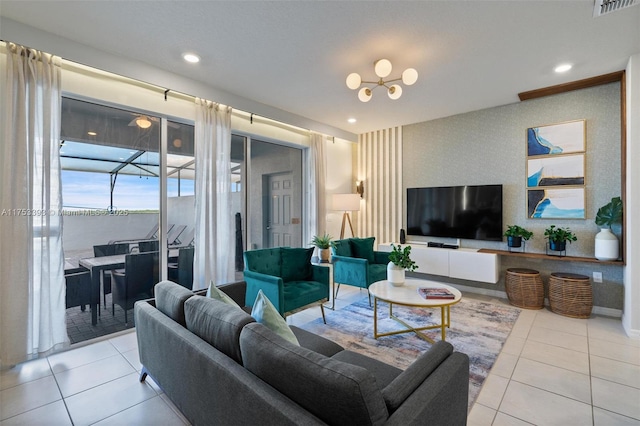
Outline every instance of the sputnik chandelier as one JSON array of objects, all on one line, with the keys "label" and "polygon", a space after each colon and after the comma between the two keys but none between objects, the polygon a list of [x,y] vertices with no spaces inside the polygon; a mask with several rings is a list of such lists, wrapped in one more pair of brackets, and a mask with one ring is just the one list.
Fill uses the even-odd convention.
[{"label": "sputnik chandelier", "polygon": [[[352,73],[347,76],[346,84],[349,89],[356,90],[360,88],[358,95],[359,100],[363,102],[368,102],[372,97],[372,92],[376,87],[383,86],[387,89],[388,96],[393,100],[399,99],[402,94],[402,87],[398,84],[387,85],[390,83],[399,81],[408,86],[412,85],[417,81],[418,75],[417,71],[413,68],[409,68],[404,71],[400,77],[394,79],[384,80],[392,72],[392,65],[390,61],[386,59],[381,59],[373,63],[375,74],[379,77],[379,81],[368,81],[362,80],[361,76],[357,73]],[[363,84],[373,84],[373,87],[361,87]]]}]

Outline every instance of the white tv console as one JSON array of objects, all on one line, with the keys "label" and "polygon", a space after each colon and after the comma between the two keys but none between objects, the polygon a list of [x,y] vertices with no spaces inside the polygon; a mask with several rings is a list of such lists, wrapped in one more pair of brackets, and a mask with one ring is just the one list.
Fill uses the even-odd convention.
[{"label": "white tv console", "polygon": [[[499,257],[496,253],[480,253],[478,249],[463,248],[453,249],[433,247],[428,247],[426,243],[417,243],[413,242],[402,245],[411,247],[411,257],[419,267],[415,272],[483,282],[498,283],[500,270]],[[378,251],[391,252],[391,243],[383,243],[378,245]]]}]

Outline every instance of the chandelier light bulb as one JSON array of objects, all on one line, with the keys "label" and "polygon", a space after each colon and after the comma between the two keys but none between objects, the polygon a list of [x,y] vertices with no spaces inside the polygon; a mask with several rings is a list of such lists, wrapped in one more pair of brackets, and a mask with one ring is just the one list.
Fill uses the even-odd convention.
[{"label": "chandelier light bulb", "polygon": [[372,90],[366,87],[362,87],[358,93],[358,97],[360,101],[364,102],[368,102],[372,97]]},{"label": "chandelier light bulb", "polygon": [[399,99],[401,97],[402,93],[402,87],[396,84],[394,84],[388,88],[388,95],[390,99],[395,100]]},{"label": "chandelier light bulb", "polygon": [[402,80],[403,84],[408,85],[412,85],[416,82],[418,78],[418,74],[416,70],[412,68],[407,68],[402,74]]},{"label": "chandelier light bulb", "polygon": [[141,116],[135,120],[136,123],[140,128],[145,129],[149,128],[152,124],[150,120],[145,116]]},{"label": "chandelier light bulb", "polygon": [[376,61],[374,65],[374,70],[376,75],[381,78],[387,77],[391,72],[392,70],[392,65],[390,61],[386,59],[381,59],[377,61]]},{"label": "chandelier light bulb", "polygon": [[346,80],[346,84],[348,88],[352,90],[356,90],[360,86],[362,81],[361,76],[357,73],[352,73],[350,74],[349,74]]}]

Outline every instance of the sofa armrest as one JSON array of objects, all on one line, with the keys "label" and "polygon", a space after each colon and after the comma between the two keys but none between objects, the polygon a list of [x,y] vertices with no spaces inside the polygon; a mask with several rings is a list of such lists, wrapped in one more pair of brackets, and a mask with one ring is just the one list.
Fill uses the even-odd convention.
[{"label": "sofa armrest", "polygon": [[388,264],[389,260],[389,252],[379,251],[374,251],[374,263],[379,264]]},{"label": "sofa armrest", "polygon": [[457,426],[466,426],[467,420],[469,384],[469,357],[465,354],[458,352],[454,352],[440,364],[400,406],[390,417],[385,425],[391,426],[424,425],[427,418],[430,425]]},{"label": "sofa armrest", "polygon": [[222,291],[234,300],[240,307],[244,307],[246,305],[245,301],[247,284],[246,281],[239,281],[220,285],[218,289]]}]

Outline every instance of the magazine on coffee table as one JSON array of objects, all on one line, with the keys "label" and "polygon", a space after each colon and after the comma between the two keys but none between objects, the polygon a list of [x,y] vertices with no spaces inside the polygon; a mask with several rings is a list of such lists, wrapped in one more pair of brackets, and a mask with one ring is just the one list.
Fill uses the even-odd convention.
[{"label": "magazine on coffee table", "polygon": [[435,288],[419,287],[418,292],[423,298],[428,299],[455,299],[455,295],[445,288]]}]

